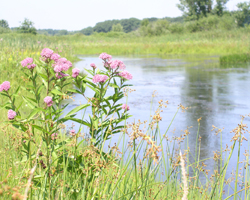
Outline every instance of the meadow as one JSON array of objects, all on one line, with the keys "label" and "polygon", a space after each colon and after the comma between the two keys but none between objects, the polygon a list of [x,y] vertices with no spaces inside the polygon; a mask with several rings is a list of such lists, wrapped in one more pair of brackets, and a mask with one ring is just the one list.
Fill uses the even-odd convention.
[{"label": "meadow", "polygon": [[[158,126],[162,119],[160,115],[162,109],[167,106],[167,102],[159,101],[157,110],[152,110],[153,114],[147,122],[139,122],[126,126],[128,108],[115,107],[116,98],[126,98],[126,90],[121,92],[125,82],[109,84],[105,82],[115,93],[112,99],[105,97],[104,84],[94,84],[84,74],[80,74],[81,79],[75,79],[70,76],[75,73],[69,70],[69,76],[64,79],[50,79],[54,71],[49,68],[49,63],[40,61],[42,48],[50,48],[73,63],[78,60],[77,55],[84,54],[98,55],[103,52],[114,55],[135,54],[157,54],[161,56],[168,54],[206,54],[226,56],[232,54],[247,54],[249,50],[249,31],[245,29],[237,29],[229,31],[211,31],[181,34],[171,34],[154,37],[138,37],[134,34],[114,33],[103,33],[86,36],[80,34],[64,36],[51,36],[20,34],[0,34],[0,83],[7,81],[11,82],[10,93],[14,96],[8,104],[10,97],[2,95],[0,101],[1,108],[0,161],[2,169],[0,173],[0,199],[184,199],[249,199],[249,157],[248,152],[244,152],[244,162],[240,163],[238,158],[236,170],[231,176],[226,178],[228,164],[232,155],[235,150],[239,158],[242,153],[241,147],[247,127],[243,119],[233,131],[232,144],[219,152],[212,158],[206,158],[215,164],[214,170],[209,172],[199,156],[200,148],[199,129],[197,133],[196,150],[193,156],[189,150],[189,130],[177,138],[167,138],[168,130],[159,130]],[[84,104],[62,119],[79,122],[88,127],[88,135],[82,129],[75,131],[73,126],[66,130],[59,118],[63,110],[61,103],[65,98],[70,98],[71,94],[79,92],[84,95],[84,88],[87,84],[95,92],[95,96],[88,98],[94,112],[89,124],[83,120],[74,118],[74,112],[85,109]],[[116,146],[111,146],[108,152],[103,152],[103,146],[108,137],[117,133],[121,134],[118,142],[123,143],[121,150]],[[23,73],[24,68],[20,62],[27,57],[32,57],[37,67],[31,77],[28,70]],[[7,120],[7,108],[13,108],[14,104],[19,105],[17,115],[23,118]],[[54,111],[51,106],[43,102],[43,98],[48,95],[53,96],[56,105]],[[117,113],[119,121],[114,120],[111,114],[120,111],[121,116]],[[111,78],[116,75],[110,72],[99,72]],[[124,143],[125,134],[130,137],[129,145]],[[185,111],[185,107],[180,105],[176,112]],[[221,130],[214,127],[216,133],[221,135]],[[89,77],[95,76],[95,72],[89,71]],[[50,87],[43,83],[53,81]],[[163,145],[162,140],[167,140],[167,146]],[[144,154],[143,159],[139,159],[139,154]],[[110,123],[104,120],[107,115]],[[107,103],[112,100],[114,105]],[[73,85],[80,90],[73,89]],[[198,126],[201,119],[197,119]],[[103,105],[99,108],[96,104]]]}]

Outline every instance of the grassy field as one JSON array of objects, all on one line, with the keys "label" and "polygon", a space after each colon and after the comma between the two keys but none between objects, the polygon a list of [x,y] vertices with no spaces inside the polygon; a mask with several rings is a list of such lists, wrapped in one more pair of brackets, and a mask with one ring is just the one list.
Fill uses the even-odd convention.
[{"label": "grassy field", "polygon": [[[148,124],[138,123],[127,131],[131,139],[129,145],[125,145],[123,133],[119,140],[124,148],[119,149],[115,146],[110,147],[108,155],[101,152],[103,146],[94,147],[89,139],[81,131],[76,135],[65,134],[67,130],[63,130],[57,141],[58,148],[65,143],[58,151],[59,156],[55,158],[51,154],[52,165],[50,174],[46,174],[40,161],[46,159],[45,155],[48,150],[42,142],[39,134],[32,135],[27,131],[28,136],[11,126],[6,120],[7,112],[1,108],[0,143],[0,199],[24,199],[26,190],[28,193],[28,199],[85,199],[89,200],[100,199],[146,199],[250,199],[249,186],[249,156],[247,151],[244,155],[244,163],[237,163],[236,172],[226,177],[228,164],[234,151],[240,156],[242,153],[240,147],[246,127],[243,122],[239,122],[239,126],[235,128],[232,143],[228,148],[216,153],[213,158],[206,158],[214,163],[214,169],[209,172],[203,162],[199,157],[200,148],[199,131],[197,135],[195,156],[190,154],[188,141],[189,133],[188,129],[180,138],[167,138],[167,130],[159,130],[157,126],[160,122],[159,113],[163,106],[159,102],[159,108],[151,118]],[[124,54],[207,54],[222,55],[248,53],[250,44],[249,31],[244,29],[239,29],[231,31],[204,32],[185,34],[172,34],[156,37],[140,37],[130,34],[119,34],[111,33],[88,36],[81,35],[63,36],[52,36],[12,34],[0,35],[0,64],[0,83],[7,80],[11,82],[11,90],[15,91],[20,84],[25,88],[28,84],[26,79],[20,72],[21,66],[20,61],[29,56],[39,61],[41,50],[46,47],[54,50],[64,57],[73,62],[78,61],[77,54],[94,54],[98,55],[103,52],[115,55]],[[28,157],[22,157],[25,151],[33,152]],[[84,165],[75,162],[77,154]],[[7,99],[1,96],[0,105],[4,104]],[[57,168],[52,166],[58,162],[62,164]],[[28,149],[23,148],[24,138]],[[216,129],[217,134],[221,134],[221,129]],[[140,127],[146,126],[142,134]],[[76,143],[80,137],[82,143]],[[164,139],[167,145],[162,146]],[[139,160],[140,154],[145,155]],[[28,109],[23,105],[22,110]]]}]

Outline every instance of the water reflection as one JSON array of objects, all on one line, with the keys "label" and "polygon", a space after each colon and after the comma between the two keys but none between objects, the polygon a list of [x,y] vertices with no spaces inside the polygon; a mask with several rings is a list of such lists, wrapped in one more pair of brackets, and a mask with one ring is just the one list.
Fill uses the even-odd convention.
[{"label": "water reflection", "polygon": [[[190,129],[189,142],[190,151],[194,154],[198,127],[197,119],[201,117],[199,135],[201,138],[201,160],[209,157],[213,157],[213,151],[220,151],[220,137],[215,135],[211,131],[213,125],[220,128],[224,128],[222,146],[229,144],[232,137],[231,130],[236,127],[240,120],[240,115],[249,114],[250,103],[249,99],[250,95],[249,89],[250,81],[249,65],[225,66],[219,65],[217,56],[180,56],[182,55],[161,57],[149,56],[125,57],[126,56],[115,57],[115,59],[120,59],[125,63],[129,72],[133,74],[133,79],[131,83],[136,91],[129,94],[128,103],[130,107],[130,113],[134,116],[128,121],[147,120],[152,112],[150,111],[151,105],[152,94],[156,89],[158,94],[154,99],[154,103],[152,106],[152,110],[156,109],[158,101],[161,99],[170,101],[168,107],[162,114],[163,119],[160,125],[161,134],[164,134],[176,111],[180,103],[189,108],[185,113],[179,112],[170,129],[167,134],[169,137],[176,136],[184,133],[181,131],[190,126],[194,126]],[[84,71],[84,67],[90,69],[90,63],[94,63],[98,66],[102,66],[102,61],[96,56],[79,56],[82,60],[74,66]],[[74,104],[84,103],[84,101],[80,96],[76,95]],[[111,142],[117,142],[119,136],[115,136]],[[214,166],[207,162],[206,164],[212,169]],[[86,96],[90,95],[90,91],[86,90]],[[69,109],[75,108],[73,104]],[[232,162],[231,169],[235,163]],[[78,117],[82,117],[79,112]]]}]

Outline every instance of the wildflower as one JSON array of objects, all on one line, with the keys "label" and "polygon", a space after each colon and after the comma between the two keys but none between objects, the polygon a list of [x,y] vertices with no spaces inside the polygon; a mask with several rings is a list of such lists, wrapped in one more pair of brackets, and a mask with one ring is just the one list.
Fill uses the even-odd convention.
[{"label": "wildflower", "polygon": [[57,133],[53,133],[51,136],[51,139],[54,140],[58,138],[57,136],[59,135]]},{"label": "wildflower", "polygon": [[73,129],[71,130],[70,131],[71,134],[75,134],[75,130]]},{"label": "wildflower", "polygon": [[71,66],[72,68],[72,63],[65,58],[60,58],[55,62],[54,67],[54,71],[56,72],[67,71]]},{"label": "wildflower", "polygon": [[60,56],[59,54],[55,53],[53,53],[51,57],[51,59],[55,61],[55,62],[59,60]]},{"label": "wildflower", "polygon": [[53,54],[54,53],[53,50],[52,50],[48,48],[44,48],[41,53],[40,55],[41,55],[43,60],[46,61],[49,59],[51,59],[51,57]]},{"label": "wildflower", "polygon": [[55,75],[57,79],[61,79],[61,78],[69,76],[69,74],[64,74],[66,73],[58,72],[60,73],[56,73]]},{"label": "wildflower", "polygon": [[80,70],[78,68],[74,68],[72,71],[72,77],[75,78],[79,75]]},{"label": "wildflower", "polygon": [[110,67],[110,68],[114,69],[118,69],[119,67],[120,70],[124,70],[126,68],[123,62],[118,60],[113,60],[112,62],[111,60]]},{"label": "wildflower", "polygon": [[101,82],[99,83],[104,83],[108,78],[108,76],[104,75],[100,75],[98,74],[93,77],[93,82],[96,83]]},{"label": "wildflower", "polygon": [[91,63],[90,66],[94,69],[96,69],[97,68],[95,64],[93,63]]},{"label": "wildflower", "polygon": [[24,68],[25,67],[29,64],[32,64],[33,63],[33,59],[29,57],[27,57],[27,58],[22,61],[21,60],[21,64]]},{"label": "wildflower", "polygon": [[44,102],[46,103],[48,107],[52,106],[53,103],[52,98],[53,97],[48,96],[44,98]]},{"label": "wildflower", "polygon": [[0,86],[0,91],[1,93],[4,89],[4,91],[8,91],[10,88],[10,82],[8,81],[3,82]]},{"label": "wildflower", "polygon": [[101,53],[99,57],[100,58],[103,60],[108,61],[110,61],[112,58],[112,56],[106,53]]},{"label": "wildflower", "polygon": [[123,71],[118,74],[118,75],[128,80],[131,80],[133,77],[130,73],[126,71]]},{"label": "wildflower", "polygon": [[13,120],[15,118],[16,114],[16,112],[12,110],[9,110],[8,113],[8,118],[9,120]]},{"label": "wildflower", "polygon": [[123,109],[126,111],[130,110],[129,106],[125,104],[123,104],[122,106],[122,110]]}]

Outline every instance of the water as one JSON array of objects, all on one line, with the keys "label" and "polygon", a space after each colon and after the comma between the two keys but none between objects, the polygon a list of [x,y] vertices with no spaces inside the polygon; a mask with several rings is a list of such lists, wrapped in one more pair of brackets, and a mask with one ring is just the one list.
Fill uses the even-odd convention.
[{"label": "water", "polygon": [[[169,104],[162,114],[161,112],[162,120],[160,124],[161,135],[165,133],[180,103],[189,109],[184,112],[179,111],[167,134],[168,138],[181,135],[186,128],[192,126],[189,130],[190,131],[189,140],[190,151],[194,154],[198,127],[197,119],[201,117],[199,135],[201,138],[201,145],[200,160],[214,156],[214,151],[220,151],[220,136],[211,131],[213,125],[222,129],[222,146],[231,145],[230,141],[234,134],[229,132],[236,127],[241,121],[241,115],[249,114],[250,108],[250,80],[249,65],[238,65],[220,66],[217,56],[200,55],[188,56],[167,56],[163,58],[152,55],[150,56],[119,56],[113,58],[121,60],[125,63],[127,69],[133,76],[133,80],[129,82],[135,86],[131,88],[137,90],[129,94],[128,103],[130,107],[130,113],[134,116],[128,120],[131,122],[141,120],[141,121],[148,120],[150,115],[157,108],[159,100],[168,100]],[[90,69],[90,63],[94,63],[101,68],[103,62],[96,56],[78,56],[82,60],[74,65],[84,72],[84,68]],[[70,110],[80,103],[84,103],[84,100],[80,95],[75,95],[73,104],[67,108]],[[235,169],[237,155],[235,153],[230,164],[229,169]],[[158,95],[154,98],[152,109],[151,108],[152,93],[156,90]],[[243,142],[242,151],[248,148],[248,142]],[[207,161],[208,168],[213,169],[214,166],[211,161]],[[113,137],[112,143],[117,142],[119,135]],[[91,90],[86,90],[86,96],[91,94]],[[181,148],[185,149],[185,144],[183,143]],[[77,116],[81,118],[81,112]],[[248,119],[245,119],[245,123],[248,123]],[[248,134],[244,136],[248,139]]]}]

